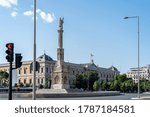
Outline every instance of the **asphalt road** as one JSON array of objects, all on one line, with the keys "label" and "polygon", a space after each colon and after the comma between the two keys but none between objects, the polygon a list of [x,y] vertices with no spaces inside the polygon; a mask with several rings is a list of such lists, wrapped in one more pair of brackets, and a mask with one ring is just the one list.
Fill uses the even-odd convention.
[{"label": "asphalt road", "polygon": [[[98,96],[94,97],[79,97],[65,98],[36,98],[39,100],[131,100],[137,97],[137,94],[120,94],[122,95],[114,96],[102,96],[96,97]],[[150,94],[142,94],[140,95],[141,99],[146,99],[150,100]]]},{"label": "asphalt road", "polygon": [[[62,98],[58,98],[60,97],[56,98],[35,98],[38,100],[131,100],[137,97],[137,94],[135,93],[125,93],[127,94],[123,94],[116,96],[103,96],[89,97],[72,97],[66,98],[68,97]],[[148,100],[150,100],[150,93],[149,92],[147,93],[140,94],[141,99]],[[30,98],[14,98],[16,99],[12,99],[15,100],[33,100]],[[0,100],[7,100],[7,98],[2,98],[1,95],[3,94],[0,94]]]}]

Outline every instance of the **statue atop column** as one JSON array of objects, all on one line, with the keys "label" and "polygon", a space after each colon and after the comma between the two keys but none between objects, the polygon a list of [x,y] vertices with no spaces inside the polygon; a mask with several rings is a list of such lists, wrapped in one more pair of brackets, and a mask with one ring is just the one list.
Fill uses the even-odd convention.
[{"label": "statue atop column", "polygon": [[60,16],[58,23],[58,41],[57,56],[57,60],[54,67],[52,78],[52,83],[51,88],[54,89],[68,89],[70,88],[69,81],[69,77],[68,68],[64,61],[64,55],[63,40],[63,30],[64,32],[63,28],[64,18],[61,18]]},{"label": "statue atop column", "polygon": [[60,18],[59,21],[59,28],[62,29],[63,29],[64,18]]}]

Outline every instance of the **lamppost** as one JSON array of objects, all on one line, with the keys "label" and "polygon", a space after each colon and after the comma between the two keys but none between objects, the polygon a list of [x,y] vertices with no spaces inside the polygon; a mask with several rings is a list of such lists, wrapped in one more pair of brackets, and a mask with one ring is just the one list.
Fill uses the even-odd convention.
[{"label": "lamppost", "polygon": [[139,48],[140,44],[139,43],[140,39],[139,38],[139,16],[133,16],[131,17],[124,17],[124,19],[135,18],[137,18],[138,28],[138,93],[137,98],[140,98],[140,80],[139,73],[140,59],[140,54],[139,50],[140,52]]},{"label": "lamppost", "polygon": [[36,0],[34,0],[34,38],[33,51],[33,92],[32,99],[35,100],[36,100]]}]

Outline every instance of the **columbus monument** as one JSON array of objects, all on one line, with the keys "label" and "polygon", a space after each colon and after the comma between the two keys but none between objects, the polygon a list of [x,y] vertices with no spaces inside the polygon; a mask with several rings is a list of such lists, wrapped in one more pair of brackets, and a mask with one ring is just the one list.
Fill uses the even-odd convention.
[{"label": "columbus monument", "polygon": [[51,88],[54,89],[68,89],[70,88],[69,84],[68,71],[67,67],[64,63],[64,56],[63,41],[63,30],[64,32],[63,28],[64,18],[60,18],[59,20],[58,35],[58,41],[57,56],[57,60],[55,64],[54,69],[52,76],[52,83]]}]

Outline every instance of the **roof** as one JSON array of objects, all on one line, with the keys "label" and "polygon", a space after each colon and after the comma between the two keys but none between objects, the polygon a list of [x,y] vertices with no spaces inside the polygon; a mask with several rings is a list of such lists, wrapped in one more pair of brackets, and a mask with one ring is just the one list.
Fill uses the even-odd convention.
[{"label": "roof", "polygon": [[90,64],[86,64],[85,67],[90,70],[94,71],[98,70],[97,66],[93,63],[88,63]]},{"label": "roof", "polygon": [[37,60],[41,61],[42,60],[50,61],[54,61],[52,58],[44,53],[44,54],[38,57]]},{"label": "roof", "polygon": [[112,66],[108,69],[110,69],[114,71],[118,71],[118,69],[116,67]]}]

